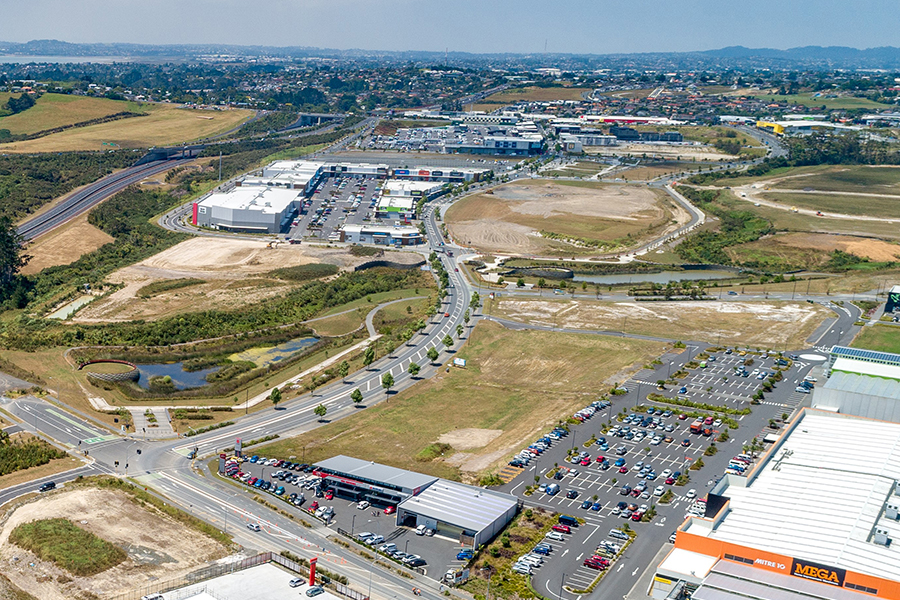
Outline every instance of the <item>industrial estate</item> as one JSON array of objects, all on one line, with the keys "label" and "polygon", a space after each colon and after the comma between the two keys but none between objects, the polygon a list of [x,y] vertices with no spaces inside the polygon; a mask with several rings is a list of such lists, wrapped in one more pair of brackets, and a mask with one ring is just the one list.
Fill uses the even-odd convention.
[{"label": "industrial estate", "polygon": [[241,599],[306,596],[330,599],[580,600],[621,596],[627,600],[900,599],[900,67],[887,54],[878,70],[845,55],[770,63],[769,55],[480,56],[358,57],[292,49],[168,47],[163,59],[125,61],[53,60],[56,46],[0,44],[13,59],[0,67],[0,598]]}]

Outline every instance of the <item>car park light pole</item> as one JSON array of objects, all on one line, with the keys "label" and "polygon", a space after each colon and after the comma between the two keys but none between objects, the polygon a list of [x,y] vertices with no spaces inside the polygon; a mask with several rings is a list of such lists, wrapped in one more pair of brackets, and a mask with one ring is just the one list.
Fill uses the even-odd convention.
[{"label": "car park light pole", "polygon": [[356,515],[354,514],[352,518],[351,529],[351,537],[353,536],[355,524],[355,519]]}]

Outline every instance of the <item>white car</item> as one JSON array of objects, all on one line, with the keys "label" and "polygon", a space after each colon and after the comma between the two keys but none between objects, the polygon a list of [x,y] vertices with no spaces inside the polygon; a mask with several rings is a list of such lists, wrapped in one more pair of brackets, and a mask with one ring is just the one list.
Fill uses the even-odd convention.
[{"label": "white car", "polygon": [[654,490],[653,495],[659,497],[657,496],[662,496],[665,492],[665,487],[663,486],[657,486]]},{"label": "white car", "polygon": [[691,489],[686,493],[685,497],[691,499],[691,498],[695,498],[697,495],[697,493],[695,489]]},{"label": "white car", "polygon": [[425,535],[427,528],[424,524],[418,526],[415,531],[416,535],[423,536]]},{"label": "white car", "polygon": [[357,504],[357,509],[363,510],[368,508],[371,504],[367,501],[363,500]]},{"label": "white car", "polygon": [[660,477],[664,480],[671,476],[672,472],[670,469],[665,469],[660,473]]}]

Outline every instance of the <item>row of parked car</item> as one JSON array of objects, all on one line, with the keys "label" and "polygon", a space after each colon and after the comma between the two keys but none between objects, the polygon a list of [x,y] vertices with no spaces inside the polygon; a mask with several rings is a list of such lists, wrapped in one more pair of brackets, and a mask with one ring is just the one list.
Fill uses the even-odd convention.
[{"label": "row of parked car", "polygon": [[414,554],[408,554],[398,549],[396,544],[392,542],[385,543],[384,536],[368,532],[362,532],[356,536],[359,541],[372,547],[379,552],[399,561],[403,564],[413,568],[425,566],[427,563],[421,556]]},{"label": "row of parked car", "polygon": [[540,438],[516,455],[508,464],[517,467],[524,468],[533,460],[551,447],[552,443],[570,434],[565,428],[558,427],[548,434]]},{"label": "row of parked car", "polygon": [[727,474],[743,475],[750,467],[752,460],[751,456],[744,454],[739,454],[730,460],[725,472]]},{"label": "row of parked car", "polygon": [[580,410],[573,414],[573,418],[581,422],[589,419],[598,411],[611,406],[611,402],[604,400],[600,400],[593,402],[588,406]]},{"label": "row of parked car", "polygon": [[807,375],[798,385],[795,389],[795,391],[808,394],[813,390],[816,380],[814,377]]}]

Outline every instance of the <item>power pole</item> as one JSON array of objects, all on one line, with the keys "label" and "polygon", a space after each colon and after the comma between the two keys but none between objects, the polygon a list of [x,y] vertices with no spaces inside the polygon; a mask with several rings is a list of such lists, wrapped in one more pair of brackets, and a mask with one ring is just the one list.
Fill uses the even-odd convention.
[{"label": "power pole", "polygon": [[220,150],[219,163],[219,174],[218,181],[221,182],[222,176],[222,154]]}]

